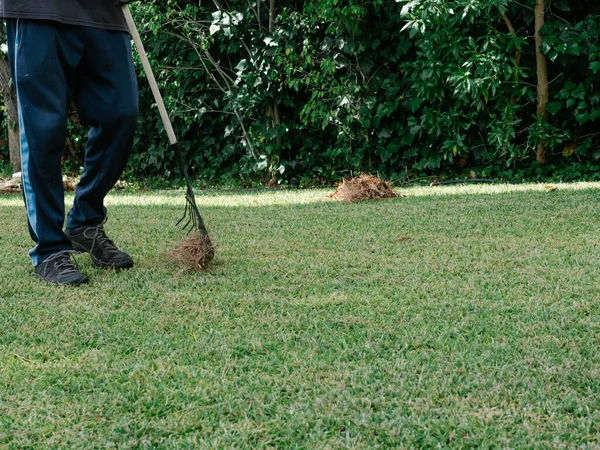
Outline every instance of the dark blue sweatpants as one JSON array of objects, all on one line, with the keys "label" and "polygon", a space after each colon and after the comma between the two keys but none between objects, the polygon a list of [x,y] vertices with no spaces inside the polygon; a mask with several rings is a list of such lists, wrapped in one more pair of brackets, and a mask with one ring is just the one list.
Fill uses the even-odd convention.
[{"label": "dark blue sweatpants", "polygon": [[35,266],[53,254],[71,249],[71,244],[63,231],[65,211],[61,166],[61,161],[66,139],[68,110],[72,99],[76,103],[81,123],[90,128],[86,150],[84,171],[76,191],[74,204],[68,215],[66,227],[70,229],[102,223],[106,215],[104,198],[123,172],[131,149],[138,113],[138,91],[131,50],[130,36],[126,33],[79,26],[71,26],[49,21],[7,19],[7,35],[12,75],[17,90],[21,139],[22,179],[30,233],[36,245],[29,253]]}]

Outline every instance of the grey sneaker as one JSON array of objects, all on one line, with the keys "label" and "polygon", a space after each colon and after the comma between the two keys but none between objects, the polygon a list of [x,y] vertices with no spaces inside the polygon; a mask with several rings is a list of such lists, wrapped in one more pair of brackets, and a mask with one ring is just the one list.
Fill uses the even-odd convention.
[{"label": "grey sneaker", "polygon": [[96,226],[89,226],[73,229],[66,229],[65,233],[72,243],[73,249],[83,252],[89,253],[93,262],[100,267],[110,269],[125,269],[133,267],[133,260],[128,254],[120,250],[107,236],[104,230],[104,222]]},{"label": "grey sneaker", "polygon": [[76,268],[70,258],[75,253],[70,251],[66,251],[58,253],[47,258],[41,263],[34,268],[35,277],[48,283],[60,285],[76,285],[85,284],[89,282],[88,278]]}]

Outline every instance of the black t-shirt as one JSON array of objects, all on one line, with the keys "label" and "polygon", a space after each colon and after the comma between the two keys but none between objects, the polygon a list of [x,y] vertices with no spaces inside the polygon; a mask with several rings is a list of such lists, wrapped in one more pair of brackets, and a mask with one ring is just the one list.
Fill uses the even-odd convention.
[{"label": "black t-shirt", "polygon": [[111,30],[124,31],[128,30],[124,17],[120,8],[115,5],[115,0],[0,0],[0,18],[11,18],[30,19],[49,20],[71,25],[78,25]]}]

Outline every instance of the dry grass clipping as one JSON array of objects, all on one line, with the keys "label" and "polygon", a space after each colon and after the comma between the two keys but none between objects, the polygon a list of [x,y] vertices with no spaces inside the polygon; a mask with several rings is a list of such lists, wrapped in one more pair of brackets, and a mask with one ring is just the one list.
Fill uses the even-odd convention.
[{"label": "dry grass clipping", "polygon": [[213,259],[215,255],[215,246],[207,235],[203,235],[197,231],[193,231],[187,235],[183,241],[168,253],[169,258],[185,270],[191,270],[202,271],[206,270]]},{"label": "dry grass clipping", "polygon": [[387,199],[397,197],[390,184],[372,175],[363,174],[354,178],[344,180],[334,193],[328,196],[334,200],[351,202],[356,201],[375,199]]},{"label": "dry grass clipping", "polygon": [[0,180],[0,194],[11,194],[20,192],[20,190],[19,181],[14,179],[11,179],[7,180]]},{"label": "dry grass clipping", "polygon": [[65,191],[68,192],[75,192],[78,181],[76,178],[70,177],[66,177],[64,178],[63,179],[63,186]]},{"label": "dry grass clipping", "polygon": [[[20,181],[15,179],[10,179],[8,180],[0,180],[0,194],[11,194],[20,192]],[[65,178],[63,181],[64,190],[70,192],[76,191],[75,190],[77,182],[74,178]]]}]

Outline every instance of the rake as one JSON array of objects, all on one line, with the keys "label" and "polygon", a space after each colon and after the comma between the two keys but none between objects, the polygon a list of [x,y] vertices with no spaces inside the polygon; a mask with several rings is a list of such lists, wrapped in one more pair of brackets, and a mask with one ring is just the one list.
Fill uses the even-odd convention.
[{"label": "rake", "polygon": [[[116,5],[121,7],[132,37],[136,47],[163,123],[178,164],[184,176],[187,185],[185,210],[182,218],[177,222],[176,226],[180,226],[189,233],[196,231],[197,233],[181,246],[180,250],[190,254],[187,259],[191,256],[196,268],[203,269],[214,257],[214,248],[199,210],[197,206],[187,165],[183,157],[180,146],[167,111],[142,41],[128,5],[136,0],[117,0]],[[184,262],[187,258],[176,258]]]}]

